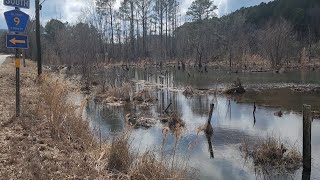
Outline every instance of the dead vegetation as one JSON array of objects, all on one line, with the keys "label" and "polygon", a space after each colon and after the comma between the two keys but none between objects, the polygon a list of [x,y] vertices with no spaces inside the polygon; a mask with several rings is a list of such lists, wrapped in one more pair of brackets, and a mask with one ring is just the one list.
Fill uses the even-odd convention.
[{"label": "dead vegetation", "polygon": [[192,87],[188,86],[187,86],[184,91],[183,94],[183,95],[187,97],[191,97],[198,94],[196,92]]},{"label": "dead vegetation", "polygon": [[225,90],[225,94],[234,95],[244,94],[246,91],[242,85],[242,84],[239,78],[237,78],[237,79],[232,86],[228,88]]},{"label": "dead vegetation", "polygon": [[56,179],[75,178],[84,179],[90,177],[97,177],[97,173],[90,163],[95,161],[86,153],[95,146],[95,141],[86,123],[74,112],[75,108],[66,101],[65,97],[68,83],[56,79],[52,79],[50,75],[37,78],[35,64],[28,62],[26,68],[22,68],[21,76],[22,86],[21,90],[22,108],[22,113],[20,118],[15,118],[14,113],[14,92],[14,86],[9,84],[14,84],[14,64],[12,63],[0,68],[2,73],[4,68],[8,70],[5,76],[9,80],[6,82],[1,81],[1,87],[6,87],[6,91],[10,93],[2,102],[7,105],[4,110],[12,115],[8,120],[7,117],[1,118],[1,126],[0,130],[1,146],[0,177],[6,179]]},{"label": "dead vegetation", "polygon": [[122,134],[112,140],[108,155],[107,156],[107,160],[106,169],[110,171],[118,171],[126,174],[128,173],[130,168],[130,164],[132,164],[134,155],[131,150],[130,147],[129,140],[129,136],[125,134]]},{"label": "dead vegetation", "polygon": [[184,168],[177,171],[176,166],[175,168],[171,167],[169,163],[165,159],[159,160],[156,155],[156,154],[150,151],[147,151],[143,153],[133,153],[131,144],[130,143],[130,134],[122,134],[112,140],[111,146],[106,155],[102,156],[101,161],[102,162],[100,171],[109,172],[107,177],[111,179],[149,179],[153,180],[164,179],[191,179],[192,176],[187,168]]},{"label": "dead vegetation", "polygon": [[174,133],[181,132],[181,130],[183,130],[185,126],[185,123],[179,114],[175,112],[169,114],[165,114],[161,116],[160,115],[160,119],[161,123],[165,124],[169,130]]},{"label": "dead vegetation", "polygon": [[134,154],[130,145],[129,136],[120,136],[116,138],[109,144],[102,144],[101,147],[97,144],[96,139],[90,129],[87,122],[83,120],[80,113],[76,113],[76,110],[82,111],[86,100],[77,108],[67,97],[70,92],[70,82],[64,79],[58,78],[52,75],[44,75],[37,79],[35,67],[33,63],[27,64],[27,68],[22,69],[22,114],[20,118],[14,118],[14,102],[11,101],[14,99],[14,64],[12,63],[7,66],[0,67],[1,71],[0,81],[1,93],[9,95],[1,102],[0,154],[0,177],[4,179],[120,179],[190,179],[187,170],[168,167],[165,161],[159,161],[154,154],[148,152],[142,155]]},{"label": "dead vegetation", "polygon": [[251,158],[252,159],[256,169],[260,171],[263,174],[274,174],[272,173],[281,174],[293,173],[297,170],[302,166],[302,156],[297,147],[293,147],[287,148],[282,142],[280,138],[270,137],[266,139],[260,141],[251,147],[248,143],[243,143],[240,149],[243,153],[245,159]]},{"label": "dead vegetation", "polygon": [[168,123],[169,123],[169,126],[170,130],[174,132],[174,131],[178,131],[185,127],[185,123],[179,115],[175,113],[174,112],[171,116],[171,117]]},{"label": "dead vegetation", "polygon": [[116,86],[108,85],[105,89],[105,91],[100,91],[96,94],[95,99],[95,101],[99,102],[113,105],[117,103],[121,104],[122,105],[131,101],[130,95],[132,94],[132,90],[133,86],[128,82],[124,82],[126,83],[122,83],[121,86]]},{"label": "dead vegetation", "polygon": [[95,101],[98,102],[107,104],[113,106],[121,106],[126,104],[127,103],[134,103],[139,104],[140,107],[147,110],[153,103],[157,101],[157,97],[156,99],[152,94],[152,92],[149,88],[145,88],[138,92],[133,91],[134,87],[133,83],[128,82],[126,82],[121,84],[121,86],[117,86],[111,85],[106,86],[105,91],[99,91],[95,96]]},{"label": "dead vegetation", "polygon": [[156,99],[158,98],[154,98],[152,94],[151,89],[147,88],[145,88],[139,92],[136,93],[133,98],[134,101],[137,102],[144,103],[142,102],[147,103],[152,103],[158,100]]},{"label": "dead vegetation", "polygon": [[156,124],[156,120],[153,118],[149,118],[145,117],[145,115],[144,114],[140,114],[139,117],[135,114],[133,113],[128,113],[127,115],[126,113],[125,119],[126,123],[135,128],[141,128],[139,127],[149,128],[155,125]]}]

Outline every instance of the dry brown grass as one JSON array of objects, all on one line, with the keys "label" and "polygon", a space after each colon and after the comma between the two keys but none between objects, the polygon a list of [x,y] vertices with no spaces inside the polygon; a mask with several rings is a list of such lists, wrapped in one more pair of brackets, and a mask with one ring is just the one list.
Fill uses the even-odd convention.
[{"label": "dry brown grass", "polygon": [[248,69],[254,69],[258,70],[265,69],[270,69],[272,67],[271,62],[270,60],[266,59],[265,59],[259,55],[255,55],[245,54],[247,55],[243,55],[242,60],[243,65],[246,65]]},{"label": "dry brown grass", "polygon": [[302,163],[302,156],[297,147],[288,148],[283,144],[281,138],[269,137],[264,140],[259,141],[258,143],[251,147],[248,143],[244,143],[241,147],[243,153],[245,158],[251,158],[255,166],[261,173],[266,174],[282,174],[293,173],[301,167]]},{"label": "dry brown grass", "polygon": [[129,139],[129,135],[125,134],[122,134],[112,140],[110,150],[109,148],[109,153],[107,156],[108,161],[106,169],[113,171],[118,171],[127,174],[130,168],[130,166],[133,161],[134,156],[130,147]]},{"label": "dry brown grass", "polygon": [[43,79],[40,86],[40,98],[43,99],[44,104],[39,104],[35,113],[38,117],[43,119],[47,122],[49,127],[51,130],[51,137],[70,143],[74,143],[81,148],[87,147],[92,145],[93,138],[90,131],[88,124],[82,119],[81,115],[77,115],[75,106],[72,102],[68,102],[68,96],[70,92],[66,83],[65,79],[60,79],[49,75],[43,75],[41,78]]},{"label": "dry brown grass", "polygon": [[124,99],[122,100],[130,101],[130,94],[132,94],[132,90],[133,88],[132,84],[128,82],[124,82],[119,86],[115,87],[115,86],[108,85],[106,93],[110,98],[110,96],[115,97],[119,99]]},{"label": "dry brown grass", "polygon": [[94,147],[93,137],[85,123],[74,111],[72,104],[68,104],[66,100],[67,90],[65,87],[67,83],[61,80],[53,79],[49,76],[44,76],[39,79],[36,75],[36,67],[34,63],[27,61],[27,68],[21,68],[21,88],[22,112],[20,118],[14,118],[14,85],[15,79],[14,64],[12,63],[0,67],[0,73],[5,72],[0,82],[4,92],[9,95],[2,100],[6,106],[4,111],[11,115],[11,117],[1,115],[1,126],[0,130],[1,146],[0,177],[6,179],[59,179],[74,178],[85,179],[89,177],[98,177],[94,168],[89,162],[93,161],[87,153],[91,147]]},{"label": "dry brown grass", "polygon": [[167,167],[171,166],[164,161],[160,161],[156,159],[156,154],[150,151],[149,151],[147,152],[146,152],[140,156],[138,158],[135,162],[132,169],[131,168],[130,175],[131,179],[141,179],[150,180],[171,179],[190,179],[191,177],[188,170],[187,169],[176,171],[176,169],[171,169]]},{"label": "dry brown grass", "polygon": [[143,153],[134,153],[131,143],[130,139],[130,135],[128,131],[122,134],[121,134],[114,138],[110,146],[105,147],[103,151],[104,152],[100,157],[98,161],[102,163],[99,164],[100,172],[105,172],[104,177],[108,177],[110,179],[140,179],[144,180],[177,179],[194,179],[191,177],[196,177],[196,175],[192,175],[187,167],[186,168],[178,167],[171,167],[170,162],[166,159],[159,159],[156,154],[151,151],[147,151]]},{"label": "dry brown grass", "polygon": [[157,99],[155,98],[154,98],[152,94],[152,90],[149,88],[145,88],[139,92],[135,93],[134,97],[133,98],[134,101],[139,102],[143,102],[150,103],[155,101]]},{"label": "dry brown grass", "polygon": [[[130,179],[146,177],[149,179],[166,179],[164,177],[176,179],[189,179],[184,170],[178,168],[172,169],[167,166],[165,162],[156,160],[155,156],[147,155],[142,156],[134,154],[130,145],[129,136],[120,136],[116,138],[109,144],[102,144],[101,149],[90,129],[87,122],[82,119],[81,113],[76,113],[77,109],[73,103],[67,100],[70,92],[74,93],[75,85],[70,89],[71,82],[65,79],[58,78],[54,75],[47,74],[38,79],[35,73],[36,71],[36,65],[28,62],[28,68],[22,69],[22,114],[20,118],[14,118],[14,90],[14,67],[12,63],[4,67],[0,67],[0,86],[1,93],[6,94],[7,98],[2,98],[0,120],[1,120],[0,137],[0,151],[1,155],[0,160],[0,179],[122,179]],[[158,171],[150,173],[149,167]],[[84,106],[85,102],[83,102],[79,110]],[[162,167],[157,169],[155,166]]]},{"label": "dry brown grass", "polygon": [[131,100],[131,96],[133,87],[131,83],[127,82],[125,82],[120,85],[116,87],[112,85],[107,85],[105,91],[100,91],[96,94],[95,99],[96,101],[104,103],[119,103],[130,102]]}]

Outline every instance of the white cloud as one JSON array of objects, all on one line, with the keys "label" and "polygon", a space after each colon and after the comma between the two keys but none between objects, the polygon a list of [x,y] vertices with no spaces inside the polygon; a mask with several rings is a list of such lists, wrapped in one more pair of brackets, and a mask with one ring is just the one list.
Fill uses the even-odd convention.
[{"label": "white cloud", "polygon": [[[41,23],[44,24],[52,18],[60,19],[64,22],[74,23],[79,19],[81,20],[83,12],[81,9],[86,8],[89,4],[94,2],[94,0],[45,0],[41,13]],[[214,4],[218,6],[217,15],[221,16],[229,13],[244,6],[246,7],[259,4],[262,2],[268,2],[272,0],[214,0]],[[0,29],[6,28],[6,23],[3,14],[3,12],[14,8],[10,7],[7,7],[1,4],[0,8],[0,12],[1,16],[0,21]],[[186,11],[191,4],[193,0],[180,0],[180,6],[182,15],[185,15]],[[26,10],[25,8],[21,10],[29,14],[31,18],[34,18],[35,13],[34,12],[34,2],[35,1],[31,0],[30,9]],[[116,0],[115,8],[118,9],[122,0]]]}]

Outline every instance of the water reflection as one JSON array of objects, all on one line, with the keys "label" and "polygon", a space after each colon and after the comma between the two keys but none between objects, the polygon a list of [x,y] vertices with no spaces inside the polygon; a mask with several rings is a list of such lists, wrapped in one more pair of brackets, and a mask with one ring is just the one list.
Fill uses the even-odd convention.
[{"label": "water reflection", "polygon": [[253,128],[255,126],[256,122],[256,114],[255,116],[256,110],[256,103],[254,101],[254,105],[253,116],[254,121]]},{"label": "water reflection", "polygon": [[[205,87],[212,85],[210,80],[213,80],[211,76],[202,76],[190,71],[194,76],[186,80],[187,75],[179,71],[175,72],[171,71],[163,72],[149,68],[146,73],[143,71],[132,71],[130,76],[138,80],[144,79],[151,83],[159,83],[154,94],[159,100],[155,105],[151,107],[149,113],[154,117],[161,115],[165,110],[181,114],[182,118],[186,123],[186,127],[178,143],[176,143],[176,137],[169,133],[164,140],[163,135],[163,125],[159,122],[153,127],[149,129],[138,129],[132,132],[134,146],[141,151],[155,147],[159,147],[163,144],[161,152],[171,153],[174,146],[178,155],[190,155],[189,162],[191,166],[200,170],[200,179],[264,179],[265,177],[257,176],[254,168],[243,160],[239,147],[244,140],[251,141],[265,137],[271,134],[283,138],[288,145],[296,146],[302,151],[302,119],[301,115],[293,112],[285,112],[281,118],[273,115],[278,109],[262,107],[257,107],[255,103],[253,109],[251,104],[240,104],[223,96],[205,95],[207,96],[195,96],[191,98],[186,98],[181,91],[172,91],[176,86],[183,85],[190,83]],[[101,132],[102,136],[107,138],[111,133],[120,131],[124,126],[124,113],[130,111],[140,111],[137,106],[115,108],[98,105],[92,103],[87,109],[88,116],[90,117],[92,127],[99,126],[102,130]],[[319,165],[320,161],[320,156],[318,152],[320,149],[320,122],[315,120],[313,123],[312,146],[313,170],[310,175],[302,173],[302,170],[293,175],[272,177],[279,179],[286,179],[290,177],[294,179],[302,177],[307,179],[320,177]],[[211,103],[215,103],[215,110],[211,119],[211,123],[214,128],[214,136],[209,136],[201,135],[197,136],[197,129],[207,121],[208,117],[208,110]],[[313,74],[305,74],[302,82],[313,82],[309,78]],[[266,83],[276,78],[272,74],[266,77]],[[197,143],[189,153],[188,149],[189,145],[195,142],[197,138]],[[140,90],[144,88],[145,83],[135,87]],[[209,71],[212,75],[217,73]],[[320,80],[320,76],[316,77]]]},{"label": "water reflection", "polygon": [[213,136],[207,135],[206,136],[208,143],[208,147],[210,155],[210,158],[213,159],[214,158],[214,154],[212,142],[212,138],[211,137]]},{"label": "water reflection", "polygon": [[302,180],[310,180],[311,178],[311,173],[312,172],[303,170],[302,175]]}]

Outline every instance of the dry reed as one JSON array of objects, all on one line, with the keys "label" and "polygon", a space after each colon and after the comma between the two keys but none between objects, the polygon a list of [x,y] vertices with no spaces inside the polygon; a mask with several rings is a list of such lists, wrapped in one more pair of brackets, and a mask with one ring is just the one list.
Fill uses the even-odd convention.
[{"label": "dry reed", "polygon": [[302,156],[297,147],[288,148],[285,146],[280,138],[270,137],[260,141],[252,147],[248,143],[244,143],[241,147],[241,149],[244,154],[244,158],[251,158],[257,170],[264,174],[282,174],[293,173],[301,167],[302,163]]}]

